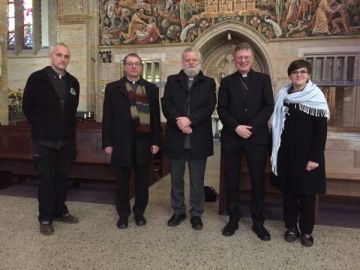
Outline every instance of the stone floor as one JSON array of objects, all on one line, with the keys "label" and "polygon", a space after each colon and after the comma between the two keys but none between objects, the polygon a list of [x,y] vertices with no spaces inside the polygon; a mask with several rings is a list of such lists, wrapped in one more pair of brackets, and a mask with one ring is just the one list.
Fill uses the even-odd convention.
[{"label": "stone floor", "polygon": [[[227,238],[222,236],[221,231],[227,220],[226,216],[218,216],[218,203],[207,203],[203,218],[204,226],[203,231],[194,231],[191,227],[188,218],[176,228],[171,228],[166,225],[167,220],[172,214],[169,197],[170,177],[166,176],[150,188],[150,200],[146,215],[149,224],[138,228],[130,217],[129,229],[118,230],[115,225],[117,219],[115,210],[112,204],[80,202],[75,202],[76,192],[72,191],[68,204],[70,212],[80,218],[80,223],[73,225],[54,222],[55,235],[43,236],[38,233],[37,212],[37,201],[33,198],[14,196],[1,192],[0,199],[0,270],[80,269],[206,269],[335,269],[360,270],[360,228],[348,228],[332,226],[316,225],[314,230],[315,246],[305,249],[298,241],[290,244],[283,240],[283,222],[276,220],[268,220],[265,224],[272,236],[271,242],[262,242],[251,232],[251,220],[245,217],[241,220],[239,229],[233,237]],[[206,175],[206,184],[218,187],[219,172],[218,153],[209,160]],[[104,196],[109,196],[105,191]]]}]

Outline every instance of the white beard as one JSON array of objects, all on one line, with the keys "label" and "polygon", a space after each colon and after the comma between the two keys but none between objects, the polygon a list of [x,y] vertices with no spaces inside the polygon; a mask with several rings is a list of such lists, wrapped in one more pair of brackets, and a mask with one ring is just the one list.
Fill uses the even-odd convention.
[{"label": "white beard", "polygon": [[187,68],[184,66],[183,65],[183,70],[186,75],[191,78],[192,78],[196,77],[199,73],[201,69],[201,65],[196,66],[198,67],[193,67]]}]

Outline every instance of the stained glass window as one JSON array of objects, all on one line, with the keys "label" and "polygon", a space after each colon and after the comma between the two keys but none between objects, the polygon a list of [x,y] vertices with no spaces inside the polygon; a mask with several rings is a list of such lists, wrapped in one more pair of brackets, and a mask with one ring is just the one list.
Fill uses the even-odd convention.
[{"label": "stained glass window", "polygon": [[33,43],[33,15],[32,4],[32,0],[23,0],[23,25],[24,33],[23,48],[26,49],[32,49]]},{"label": "stained glass window", "polygon": [[8,3],[8,40],[7,45],[8,49],[12,50],[15,49],[15,5],[14,0],[9,0]]}]

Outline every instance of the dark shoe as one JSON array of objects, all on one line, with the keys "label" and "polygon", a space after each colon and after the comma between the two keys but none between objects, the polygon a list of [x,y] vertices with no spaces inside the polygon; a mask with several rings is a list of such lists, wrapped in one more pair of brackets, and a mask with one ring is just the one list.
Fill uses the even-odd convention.
[{"label": "dark shoe", "polygon": [[120,217],[117,222],[117,224],[116,224],[119,229],[124,229],[128,227],[128,218],[126,217]]},{"label": "dark shoe", "polygon": [[263,241],[269,241],[270,239],[270,235],[269,233],[263,225],[264,224],[253,224],[252,229],[252,230],[257,236],[257,237]]},{"label": "dark shoe", "polygon": [[286,230],[285,235],[285,237],[284,237],[287,242],[292,242],[296,241],[296,240],[300,235],[299,231],[297,230],[299,229],[293,228],[291,229]]},{"label": "dark shoe", "polygon": [[136,225],[141,226],[146,225],[147,222],[143,215],[144,214],[135,214],[134,216],[134,220],[136,224]]},{"label": "dark shoe", "polygon": [[304,234],[302,235],[301,236],[301,244],[306,247],[310,247],[313,246],[314,242],[314,240],[312,236],[313,235],[308,234]]},{"label": "dark shoe", "polygon": [[75,224],[79,222],[79,219],[78,218],[74,216],[69,213],[66,213],[61,216],[55,217],[54,220],[57,221],[63,222],[69,224]]},{"label": "dark shoe", "polygon": [[39,226],[40,232],[41,234],[46,235],[50,235],[54,233],[54,231],[53,227],[51,223],[47,221],[42,221],[44,222],[40,222],[40,228]]},{"label": "dark shoe", "polygon": [[230,219],[226,226],[223,228],[222,232],[223,236],[225,236],[229,237],[233,235],[237,229],[238,229],[239,225],[237,220],[232,220]]},{"label": "dark shoe", "polygon": [[194,216],[192,217],[191,217],[190,221],[193,229],[196,230],[202,230],[203,226],[203,224],[200,216]]},{"label": "dark shoe", "polygon": [[174,227],[178,225],[184,220],[186,219],[186,214],[184,213],[180,214],[173,214],[171,218],[169,219],[167,224],[169,225],[167,226]]}]

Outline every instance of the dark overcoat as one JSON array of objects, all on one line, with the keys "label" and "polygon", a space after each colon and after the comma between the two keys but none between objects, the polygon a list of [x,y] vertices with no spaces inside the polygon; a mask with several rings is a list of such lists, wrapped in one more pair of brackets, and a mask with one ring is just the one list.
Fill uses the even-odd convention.
[{"label": "dark overcoat", "polygon": [[190,136],[191,140],[191,156],[195,158],[204,158],[213,155],[213,146],[212,123],[211,116],[214,110],[216,102],[216,89],[214,79],[206,76],[201,72],[194,78],[194,83],[188,93],[188,78],[182,70],[179,74],[172,75],[167,78],[164,94],[162,98],[162,107],[164,115],[167,119],[165,135],[165,151],[171,158],[181,158],[185,156],[184,141],[185,136],[176,124],[176,118],[182,116],[186,116],[186,102],[189,101],[190,105],[190,113],[187,117],[191,120],[191,127],[193,131]]},{"label": "dark overcoat", "polygon": [[[251,70],[248,74],[248,89],[241,83],[241,74],[236,72],[222,79],[220,84],[217,110],[223,126],[221,133],[221,142],[230,147],[238,147],[244,143],[263,144],[268,144],[270,141],[269,131],[267,122],[273,112],[274,102],[270,76],[266,74],[257,72]],[[244,139],[236,134],[235,130],[238,125],[247,125],[252,126],[251,130],[252,134],[249,139]]]},{"label": "dark overcoat", "polygon": [[127,167],[132,166],[133,157],[132,148],[134,142],[136,145],[136,165],[147,165],[151,160],[151,145],[155,145],[160,146],[160,127],[159,92],[157,86],[141,78],[139,84],[145,86],[147,96],[149,101],[150,111],[150,124],[151,132],[138,135],[133,128],[133,123],[130,111],[130,102],[125,84],[127,80],[125,77],[117,81],[108,84],[105,89],[105,95],[103,107],[102,134],[102,144],[103,148],[112,146],[113,150],[111,158],[112,165],[119,167]]},{"label": "dark overcoat", "polygon": [[[327,118],[323,117],[318,117],[312,116],[301,111],[294,104],[284,105],[290,107],[284,124],[284,128],[281,137],[281,143],[278,154],[278,162],[277,167],[278,177],[272,174],[272,183],[284,191],[304,194],[325,193],[326,189],[325,164],[325,159],[324,155],[327,133]],[[305,168],[308,161],[313,161],[319,163],[319,167],[311,171],[307,171]]]}]

